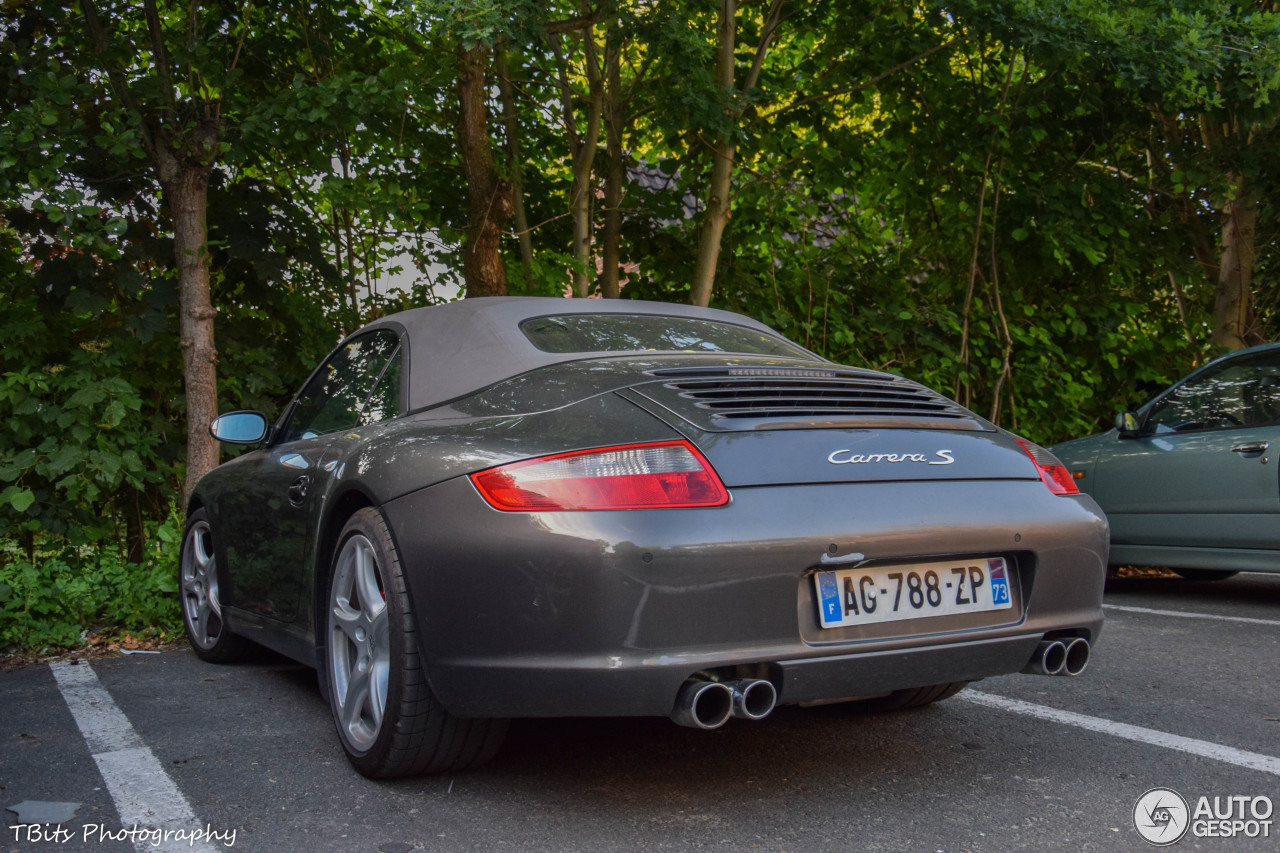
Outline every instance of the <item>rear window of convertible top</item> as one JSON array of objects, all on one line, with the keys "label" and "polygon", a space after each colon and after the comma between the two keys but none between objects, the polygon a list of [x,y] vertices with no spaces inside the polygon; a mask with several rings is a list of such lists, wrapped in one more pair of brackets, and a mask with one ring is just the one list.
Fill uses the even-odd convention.
[{"label": "rear window of convertible top", "polygon": [[713,352],[794,357],[813,359],[811,354],[782,338],[745,327],[699,319],[653,315],[621,314],[568,314],[527,319],[520,324],[521,330],[534,346],[545,352],[560,354],[572,353],[670,351],[702,353]]}]

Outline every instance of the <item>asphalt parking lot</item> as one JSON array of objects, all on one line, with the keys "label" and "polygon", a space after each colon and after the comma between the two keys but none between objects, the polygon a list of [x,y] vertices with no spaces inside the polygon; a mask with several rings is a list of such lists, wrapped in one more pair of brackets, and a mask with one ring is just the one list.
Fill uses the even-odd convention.
[{"label": "asphalt parking lot", "polygon": [[[735,720],[713,733],[680,728],[665,719],[518,720],[495,761],[472,773],[388,783],[370,782],[349,769],[310,671],[272,655],[248,665],[207,666],[186,651],[32,667],[0,674],[0,798],[6,823],[0,851],[71,850],[430,851],[554,850],[968,851],[1149,849],[1134,827],[1134,805],[1150,788],[1172,788],[1195,810],[1199,802],[1246,813],[1231,838],[1185,835],[1171,850],[1277,850],[1280,814],[1259,818],[1263,800],[1280,805],[1280,576],[1247,574],[1216,584],[1164,578],[1115,580],[1106,592],[1107,626],[1088,670],[1078,679],[1018,675],[985,681],[934,707],[896,714],[856,715],[843,706],[780,709],[760,724]],[[14,806],[68,803],[66,821],[31,829]],[[1200,827],[1221,834],[1234,826],[1220,814]],[[157,825],[170,831],[168,840],[144,832]]]}]

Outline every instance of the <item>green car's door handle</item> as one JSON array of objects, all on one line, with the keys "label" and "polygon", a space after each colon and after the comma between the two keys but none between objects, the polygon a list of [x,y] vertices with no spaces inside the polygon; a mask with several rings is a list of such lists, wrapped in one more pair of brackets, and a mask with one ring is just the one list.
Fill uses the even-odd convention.
[{"label": "green car's door handle", "polygon": [[1232,452],[1244,454],[1259,454],[1267,450],[1269,446],[1269,442],[1256,442],[1252,443],[1245,443],[1236,445],[1231,448]]}]

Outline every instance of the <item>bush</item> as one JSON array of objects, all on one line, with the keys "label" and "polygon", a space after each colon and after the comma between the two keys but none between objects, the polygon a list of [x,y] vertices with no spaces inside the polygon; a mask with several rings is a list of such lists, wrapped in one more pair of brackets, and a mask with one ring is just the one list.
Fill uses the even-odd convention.
[{"label": "bush", "polygon": [[142,563],[128,564],[117,549],[105,541],[91,546],[72,546],[63,539],[38,541],[32,559],[13,539],[0,540],[0,647],[17,646],[27,651],[81,646],[90,630],[128,632],[136,636],[163,637],[180,633],[181,627],[177,580],[177,570],[182,534],[182,514],[176,504],[162,523],[147,523],[147,546]]}]

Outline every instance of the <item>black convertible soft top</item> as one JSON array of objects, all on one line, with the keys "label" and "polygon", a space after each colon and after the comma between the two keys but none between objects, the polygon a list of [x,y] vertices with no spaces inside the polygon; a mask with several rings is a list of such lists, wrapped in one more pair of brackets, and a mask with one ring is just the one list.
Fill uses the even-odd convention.
[{"label": "black convertible soft top", "polygon": [[[469,394],[502,380],[542,366],[590,357],[593,353],[559,353],[540,350],[521,332],[520,323],[532,318],[570,314],[624,314],[692,318],[739,326],[785,340],[769,327],[749,317],[726,311],[681,304],[622,299],[577,299],[546,297],[483,297],[413,309],[383,317],[358,330],[351,337],[384,328],[396,331],[407,344],[408,388],[408,410],[413,411],[428,408]],[[594,355],[618,355],[617,351]]]}]

